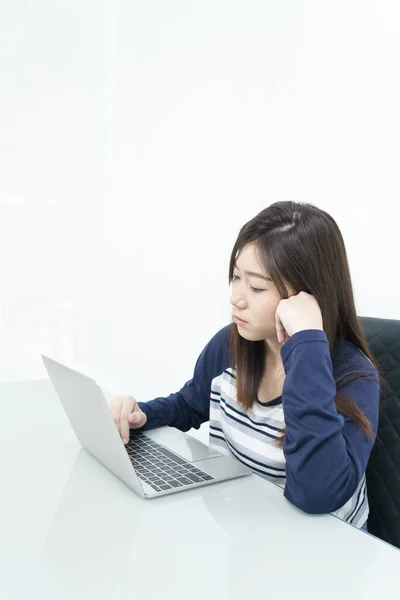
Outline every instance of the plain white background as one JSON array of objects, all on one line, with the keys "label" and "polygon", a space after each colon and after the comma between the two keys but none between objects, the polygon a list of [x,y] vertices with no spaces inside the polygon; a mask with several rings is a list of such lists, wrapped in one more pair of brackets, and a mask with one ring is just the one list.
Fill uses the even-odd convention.
[{"label": "plain white background", "polygon": [[399,237],[400,153],[399,4],[395,1],[315,1],[149,0],[145,2],[93,0],[43,0],[39,2],[0,0],[0,381],[46,377],[38,352],[46,352],[91,369],[117,393],[130,393],[140,401],[177,391],[192,375],[195,360],[208,340],[230,321],[228,266],[231,249],[241,226],[266,206],[278,200],[310,201],[334,215],[345,238],[359,315],[400,318],[400,284],[397,276]]}]

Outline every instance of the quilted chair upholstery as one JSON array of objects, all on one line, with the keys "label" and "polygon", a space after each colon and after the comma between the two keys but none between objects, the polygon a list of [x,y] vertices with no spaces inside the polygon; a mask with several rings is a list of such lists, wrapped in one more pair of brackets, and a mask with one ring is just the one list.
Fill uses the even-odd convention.
[{"label": "quilted chair upholstery", "polygon": [[377,362],[388,385],[381,390],[381,404],[377,439],[372,450],[366,473],[370,512],[368,520],[368,529],[370,533],[400,548],[400,320],[366,317],[360,317],[360,321],[368,342],[369,347]]}]

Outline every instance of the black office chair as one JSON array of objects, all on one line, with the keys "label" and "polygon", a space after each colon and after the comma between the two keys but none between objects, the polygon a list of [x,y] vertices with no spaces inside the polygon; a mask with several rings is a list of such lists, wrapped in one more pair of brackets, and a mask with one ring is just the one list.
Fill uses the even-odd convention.
[{"label": "black office chair", "polygon": [[366,473],[370,512],[368,520],[368,529],[370,533],[400,548],[400,320],[366,317],[360,317],[360,321],[367,339],[370,349],[382,371],[383,376],[388,384],[387,388],[382,390],[379,422],[377,439],[372,450]]}]

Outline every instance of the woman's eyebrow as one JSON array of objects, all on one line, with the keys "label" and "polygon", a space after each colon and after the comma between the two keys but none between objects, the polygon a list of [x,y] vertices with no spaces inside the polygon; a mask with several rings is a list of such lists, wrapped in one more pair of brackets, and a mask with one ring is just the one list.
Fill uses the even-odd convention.
[{"label": "woman's eyebrow", "polygon": [[[259,273],[254,272],[245,270],[244,272],[246,275],[255,277],[263,279],[267,281],[272,281],[272,279]],[[238,268],[237,263],[234,263],[234,268],[236,268],[240,271],[239,266]]]}]

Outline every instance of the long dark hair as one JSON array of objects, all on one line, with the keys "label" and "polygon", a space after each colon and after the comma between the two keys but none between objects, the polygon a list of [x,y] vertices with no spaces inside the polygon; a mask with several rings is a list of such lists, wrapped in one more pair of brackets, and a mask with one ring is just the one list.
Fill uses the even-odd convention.
[{"label": "long dark hair", "polygon": [[[271,204],[242,227],[232,250],[229,269],[229,281],[231,285],[236,258],[247,243],[255,243],[261,263],[268,272],[282,299],[288,298],[285,281],[298,293],[303,291],[313,295],[321,308],[324,330],[328,339],[332,358],[339,340],[348,340],[357,347],[368,357],[378,374],[381,386],[385,383],[369,347],[356,312],[350,273],[344,241],[338,225],[330,215],[312,204],[285,201]],[[229,335],[230,366],[236,370],[237,402],[246,408],[250,408],[258,391],[266,362],[264,341],[249,341],[240,336],[236,325],[231,323]],[[335,380],[337,393],[335,400],[337,410],[355,423],[372,439],[374,435],[369,419],[352,399],[340,392],[340,388],[351,379],[372,376],[366,372],[348,370]],[[282,446],[285,433],[277,442]]]}]

